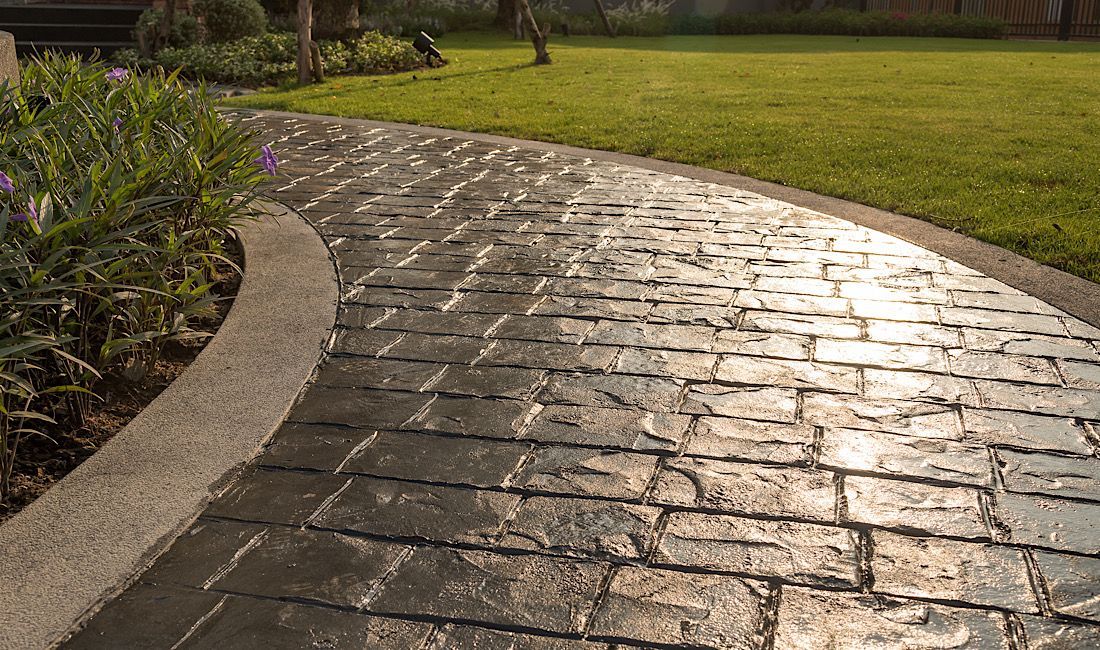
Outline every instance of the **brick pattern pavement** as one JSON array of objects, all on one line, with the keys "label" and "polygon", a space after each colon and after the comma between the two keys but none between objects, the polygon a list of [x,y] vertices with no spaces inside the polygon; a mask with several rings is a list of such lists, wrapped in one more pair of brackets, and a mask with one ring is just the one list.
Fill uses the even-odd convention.
[{"label": "brick pattern pavement", "polygon": [[735,648],[899,647],[958,648],[1073,648],[1100,644],[1100,331],[1037,300],[926,250],[841,220],[736,190],[638,169],[536,151],[309,120],[254,116],[286,163],[273,196],[301,211],[327,238],[344,282],[339,327],[314,381],[263,455],[136,584],[104,609],[67,647],[606,648],[612,646]]}]

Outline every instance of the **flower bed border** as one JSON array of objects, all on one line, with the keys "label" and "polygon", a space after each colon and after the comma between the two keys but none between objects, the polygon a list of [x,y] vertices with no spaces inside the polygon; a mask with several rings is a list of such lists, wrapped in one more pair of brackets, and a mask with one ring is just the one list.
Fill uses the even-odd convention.
[{"label": "flower bed border", "polygon": [[116,593],[193,521],[213,495],[249,460],[279,425],[311,375],[334,325],[339,292],[335,266],[320,235],[298,214],[276,204],[272,216],[241,228],[246,269],[236,301],[218,332],[187,370],[101,449],[0,529],[0,648],[42,648],[54,644],[107,597]]}]

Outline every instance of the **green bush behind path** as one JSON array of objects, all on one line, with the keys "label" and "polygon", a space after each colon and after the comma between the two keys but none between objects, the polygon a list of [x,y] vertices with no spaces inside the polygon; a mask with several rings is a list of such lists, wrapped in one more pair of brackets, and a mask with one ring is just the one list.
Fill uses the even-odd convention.
[{"label": "green bush behind path", "polygon": [[554,65],[533,67],[531,45],[493,34],[450,34],[436,42],[451,64],[437,70],[380,77],[342,77],[319,86],[283,88],[232,100],[235,105],[417,123],[607,149],[745,174],[924,218],[1098,282],[1100,277],[1100,44],[837,36],[679,36],[656,38],[550,37]]}]

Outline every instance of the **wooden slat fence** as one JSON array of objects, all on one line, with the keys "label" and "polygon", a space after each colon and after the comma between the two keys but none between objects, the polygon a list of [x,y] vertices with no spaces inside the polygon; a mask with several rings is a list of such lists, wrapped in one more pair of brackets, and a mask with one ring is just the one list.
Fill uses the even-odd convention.
[{"label": "wooden slat fence", "polygon": [[932,13],[937,12],[984,16],[1000,18],[1009,24],[1009,34],[1015,37],[1055,39],[1100,39],[1100,0],[866,0],[860,4],[865,10],[913,13]]}]

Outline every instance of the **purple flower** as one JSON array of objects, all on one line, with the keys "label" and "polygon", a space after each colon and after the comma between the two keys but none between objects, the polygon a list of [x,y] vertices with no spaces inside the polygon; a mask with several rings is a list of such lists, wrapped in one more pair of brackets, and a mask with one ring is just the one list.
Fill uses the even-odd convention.
[{"label": "purple flower", "polygon": [[130,73],[126,68],[116,67],[106,73],[106,79],[110,81],[118,81],[120,82],[126,79]]},{"label": "purple flower", "polygon": [[38,223],[38,212],[33,198],[28,205],[28,209],[27,213],[19,213],[15,214],[10,217],[11,221],[25,222],[32,220],[36,223]]},{"label": "purple flower", "polygon": [[278,160],[269,145],[263,145],[261,148],[261,154],[256,160],[271,176],[275,176],[278,168]]},{"label": "purple flower", "polygon": [[12,193],[14,190],[14,184],[11,178],[6,174],[0,171],[0,189],[8,193]]},{"label": "purple flower", "polygon": [[117,117],[112,121],[112,125],[113,125],[116,132],[120,130],[121,125],[123,124],[123,120],[121,118]]}]

